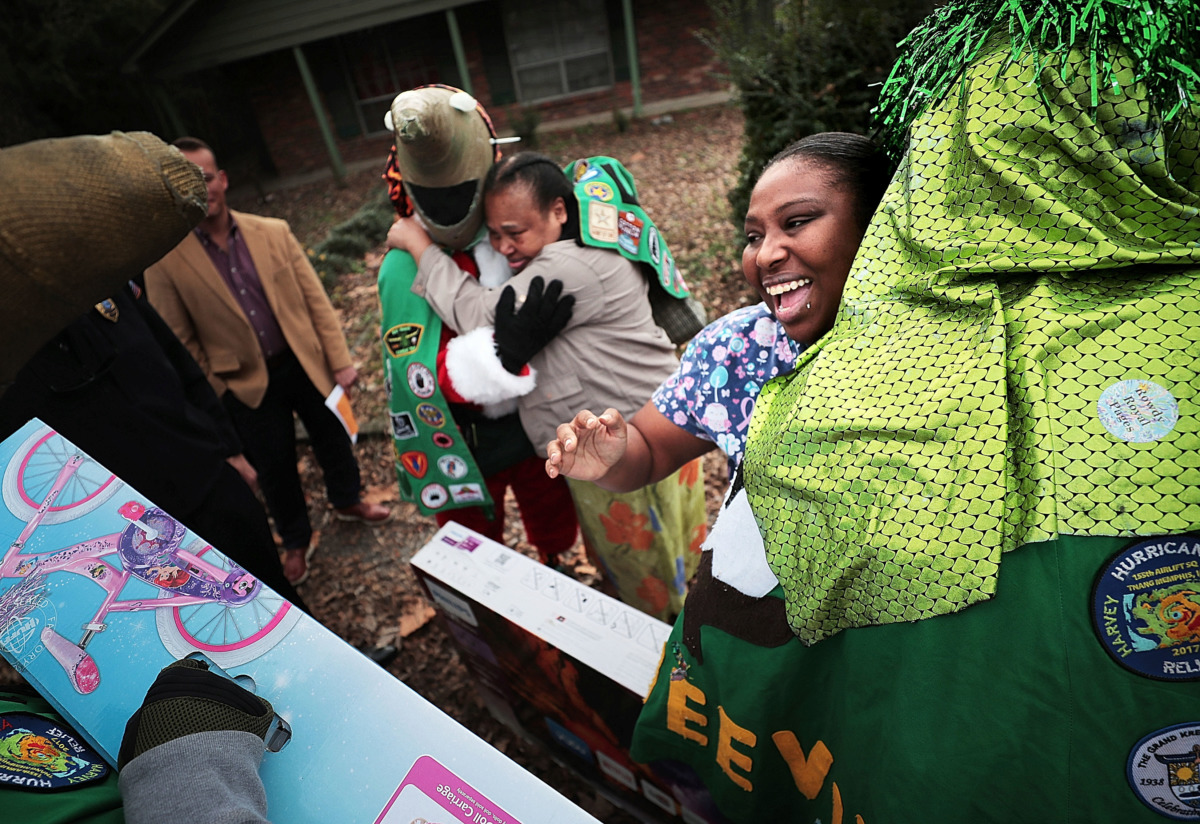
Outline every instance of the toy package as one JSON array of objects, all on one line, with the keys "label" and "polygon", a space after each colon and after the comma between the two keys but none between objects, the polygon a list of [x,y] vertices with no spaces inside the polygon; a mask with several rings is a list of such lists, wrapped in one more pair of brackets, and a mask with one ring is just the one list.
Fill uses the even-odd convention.
[{"label": "toy package", "polygon": [[414,556],[412,563],[476,679],[476,686],[493,715],[527,737],[543,743],[563,762],[594,783],[607,798],[646,821],[712,824],[723,821],[704,787],[689,773],[671,774],[669,764],[651,768],[634,762],[628,753],[633,727],[657,667],[670,626],[452,521]]},{"label": "toy package", "polygon": [[261,767],[271,819],[296,823],[337,821],[406,824],[416,820],[486,824],[596,821],[549,787],[465,729],[237,565],[36,419],[0,444],[4,508],[0,508],[0,652],[114,766],[126,724],[161,668],[182,657],[200,656],[249,689],[271,701],[290,740],[277,736]]}]

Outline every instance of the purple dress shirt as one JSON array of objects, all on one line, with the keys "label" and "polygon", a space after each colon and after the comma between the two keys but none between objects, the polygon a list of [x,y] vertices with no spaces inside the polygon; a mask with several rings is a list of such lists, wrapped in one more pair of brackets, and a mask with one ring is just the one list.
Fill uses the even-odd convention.
[{"label": "purple dress shirt", "polygon": [[205,232],[199,227],[193,230],[221,277],[240,306],[254,329],[265,358],[271,358],[289,351],[288,344],[268,302],[257,270],[239,230],[237,223],[231,218],[231,227],[228,239],[228,251],[224,250]]}]

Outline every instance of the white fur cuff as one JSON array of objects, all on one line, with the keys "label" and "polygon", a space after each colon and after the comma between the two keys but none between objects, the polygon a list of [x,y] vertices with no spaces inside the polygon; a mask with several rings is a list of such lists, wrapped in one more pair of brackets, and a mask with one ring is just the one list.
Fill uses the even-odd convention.
[{"label": "white fur cuff", "polygon": [[529,393],[536,387],[536,373],[531,367],[528,375],[520,376],[511,374],[503,367],[495,350],[492,327],[485,326],[451,339],[446,348],[445,366],[455,391],[463,398],[477,404],[488,405],[511,400]]}]

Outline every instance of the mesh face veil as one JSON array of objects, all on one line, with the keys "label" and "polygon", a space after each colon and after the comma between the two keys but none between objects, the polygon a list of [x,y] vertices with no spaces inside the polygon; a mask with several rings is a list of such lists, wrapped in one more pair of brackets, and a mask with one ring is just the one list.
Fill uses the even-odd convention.
[{"label": "mesh face veil", "polygon": [[444,86],[427,86],[403,92],[393,101],[388,120],[395,136],[395,163],[402,177],[404,191],[435,243],[450,249],[465,249],[477,238],[482,224],[482,189],[484,178],[498,155],[492,142],[494,132],[485,112],[467,92]]}]

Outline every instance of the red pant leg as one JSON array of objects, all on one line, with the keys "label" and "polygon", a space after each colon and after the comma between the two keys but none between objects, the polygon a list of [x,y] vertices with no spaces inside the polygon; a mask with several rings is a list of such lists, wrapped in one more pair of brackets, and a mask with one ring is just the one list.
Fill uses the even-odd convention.
[{"label": "red pant leg", "polygon": [[506,490],[509,485],[509,470],[504,470],[484,480],[495,505],[494,519],[488,520],[485,507],[479,506],[440,511],[435,514],[435,519],[440,527],[450,521],[454,521],[479,533],[498,543],[504,544],[504,503]]},{"label": "red pant leg", "polygon": [[575,544],[578,528],[576,513],[568,485],[563,477],[551,479],[546,475],[544,458],[533,456],[519,463],[507,470],[529,541],[537,550],[543,563],[552,564],[557,562],[559,553],[569,550]]}]

